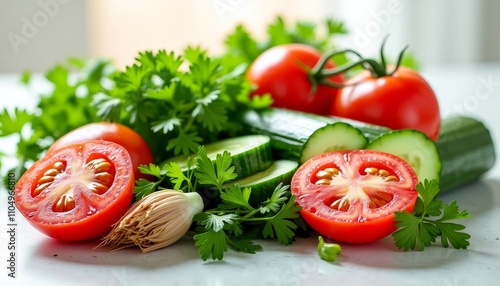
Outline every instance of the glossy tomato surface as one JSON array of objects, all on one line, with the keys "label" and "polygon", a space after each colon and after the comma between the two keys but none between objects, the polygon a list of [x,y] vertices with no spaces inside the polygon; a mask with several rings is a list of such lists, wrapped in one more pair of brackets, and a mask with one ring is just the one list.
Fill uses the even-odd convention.
[{"label": "glossy tomato surface", "polygon": [[[330,107],[339,90],[319,83],[315,91],[304,65],[311,68],[317,63],[321,56],[321,53],[313,47],[303,44],[285,44],[272,47],[261,54],[250,66],[247,73],[247,78],[258,88],[252,92],[251,96],[269,93],[275,102],[271,106],[296,110],[323,115],[327,115]],[[328,78],[330,81],[340,83],[344,81],[343,75],[337,75]],[[328,61],[325,67],[330,68],[336,67],[333,61]]]},{"label": "glossy tomato surface", "polygon": [[116,143],[100,140],[96,140],[67,146],[51,153],[34,163],[19,180],[15,189],[15,202],[18,210],[35,228],[53,238],[72,241],[92,239],[104,234],[111,229],[111,225],[117,222],[129,207],[133,197],[134,177],[131,160],[127,151]]},{"label": "glossy tomato surface", "polygon": [[418,194],[415,188],[418,181],[416,174],[407,163],[400,158],[384,152],[369,150],[354,150],[352,151],[340,151],[325,153],[312,158],[299,167],[292,180],[291,187],[292,194],[296,195],[296,203],[302,207],[300,214],[309,225],[320,234],[336,241],[350,243],[365,243],[375,241],[391,234],[395,229],[394,212],[405,210],[412,213]]},{"label": "glossy tomato surface", "polygon": [[64,135],[55,142],[48,150],[48,154],[63,147],[76,143],[81,143],[90,140],[96,140],[100,139],[116,143],[124,147],[128,152],[132,160],[135,176],[137,178],[149,178],[140,172],[138,168],[141,165],[149,165],[150,163],[154,163],[154,157],[146,141],[134,130],[124,125],[118,123],[102,122],[98,122],[96,123],[90,123],[82,126]]},{"label": "glossy tomato surface", "polygon": [[384,76],[375,78],[367,71],[363,71],[349,80],[346,87],[342,88],[331,108],[331,115],[349,118],[387,127],[396,130],[408,128],[418,130],[426,134],[431,139],[436,140],[438,135],[441,121],[438,101],[435,94],[429,84],[414,70],[400,66],[392,76]]}]

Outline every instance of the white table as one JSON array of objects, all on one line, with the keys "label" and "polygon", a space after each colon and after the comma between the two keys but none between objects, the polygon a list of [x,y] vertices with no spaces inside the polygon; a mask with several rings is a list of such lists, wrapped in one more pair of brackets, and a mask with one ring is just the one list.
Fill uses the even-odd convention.
[{"label": "white table", "polygon": [[[361,245],[342,245],[343,252],[335,263],[329,263],[319,259],[316,253],[316,238],[300,239],[290,246],[283,246],[273,242],[262,242],[264,250],[253,255],[237,253],[230,250],[223,261],[201,261],[193,242],[189,237],[170,247],[147,254],[143,254],[135,248],[111,253],[102,249],[92,250],[97,242],[65,243],[51,239],[36,231],[17,213],[17,238],[16,280],[7,277],[8,241],[6,191],[0,191],[0,214],[2,229],[0,233],[1,264],[0,285],[270,285],[494,285],[498,285],[500,273],[500,168],[498,163],[482,180],[441,196],[444,201],[457,200],[460,206],[472,214],[473,218],[464,222],[471,237],[469,250],[446,249],[439,246],[427,248],[424,252],[404,252],[395,248],[391,237],[372,243]],[[500,153],[500,63],[490,65],[429,67],[422,72],[438,95],[443,115],[460,112],[479,118],[491,129],[497,149]],[[16,83],[16,76],[2,75],[0,79],[0,107],[21,104],[30,105],[29,93]],[[0,144],[11,144],[10,139]]]}]

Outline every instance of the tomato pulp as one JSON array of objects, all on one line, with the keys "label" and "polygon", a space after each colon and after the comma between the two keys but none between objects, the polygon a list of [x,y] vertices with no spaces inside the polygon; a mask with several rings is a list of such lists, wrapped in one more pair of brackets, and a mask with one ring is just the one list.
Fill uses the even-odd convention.
[{"label": "tomato pulp", "polygon": [[49,236],[58,239],[71,241],[92,239],[104,234],[110,230],[112,225],[117,222],[130,206],[133,197],[134,177],[130,156],[124,148],[117,144],[101,140],[96,140],[83,143],[70,145],[53,152],[34,163],[20,179],[16,186],[15,193],[15,202],[19,211],[35,228]]},{"label": "tomato pulp", "polygon": [[97,122],[84,125],[64,135],[55,142],[49,149],[47,153],[49,154],[54,151],[71,144],[84,142],[90,140],[95,140],[100,139],[116,143],[122,146],[126,149],[130,156],[133,164],[134,172],[136,178],[150,178],[150,177],[141,173],[138,168],[141,165],[149,165],[150,163],[154,163],[154,157],[146,141],[134,130],[124,125],[118,123],[102,122]]},{"label": "tomato pulp", "polygon": [[349,80],[341,90],[331,107],[331,115],[348,118],[383,126],[396,130],[409,128],[421,131],[433,140],[437,140],[441,121],[438,101],[430,85],[415,71],[409,68],[399,67],[394,74],[375,77],[368,71],[361,72]]},{"label": "tomato pulp", "polygon": [[[311,78],[307,69],[315,66],[322,56],[321,52],[310,46],[303,44],[285,44],[273,47],[263,52],[250,66],[246,75],[252,84],[256,85],[256,90],[251,93],[251,96],[260,95],[269,93],[274,101],[271,106],[291,109],[306,112],[324,115],[328,115],[331,104],[340,90],[318,82],[314,88],[313,83],[314,79]],[[326,78],[331,82],[340,83],[344,82],[344,76],[340,74]],[[324,68],[335,68],[334,61],[328,60]]]},{"label": "tomato pulp", "polygon": [[353,150],[351,151],[340,151],[325,153],[312,158],[299,167],[292,180],[291,185],[292,194],[296,196],[296,203],[302,207],[300,214],[309,225],[320,234],[336,241],[351,243],[366,243],[380,239],[392,233],[395,229],[394,212],[405,210],[412,213],[418,194],[415,187],[418,182],[417,176],[408,163],[396,156],[384,152],[369,150]]}]

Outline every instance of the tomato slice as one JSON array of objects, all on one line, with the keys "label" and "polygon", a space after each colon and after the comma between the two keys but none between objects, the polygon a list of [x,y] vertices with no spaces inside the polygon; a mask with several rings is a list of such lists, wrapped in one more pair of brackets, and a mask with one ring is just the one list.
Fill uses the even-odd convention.
[{"label": "tomato slice", "polygon": [[394,212],[405,210],[412,213],[418,194],[415,187],[418,182],[417,176],[408,163],[396,156],[383,152],[371,150],[353,150],[351,151],[339,151],[322,154],[312,158],[299,167],[291,182],[291,191],[296,197],[296,202],[303,208],[300,212],[305,221],[315,230],[322,235],[337,241],[351,243],[366,243],[380,239],[392,233],[395,229]]},{"label": "tomato slice", "polygon": [[16,186],[15,193],[15,199],[16,205],[21,214],[36,228],[47,235],[57,239],[66,240],[85,240],[97,237],[104,234],[111,229],[111,225],[118,221],[127,210],[131,203],[133,195],[134,179],[133,165],[128,152],[118,144],[102,140],[94,140],[86,142],[70,145],[53,152],[34,163],[20,179]]}]

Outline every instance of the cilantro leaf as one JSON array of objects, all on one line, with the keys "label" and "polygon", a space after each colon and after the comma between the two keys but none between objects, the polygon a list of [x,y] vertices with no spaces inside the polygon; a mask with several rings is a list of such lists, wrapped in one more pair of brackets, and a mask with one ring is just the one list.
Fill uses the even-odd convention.
[{"label": "cilantro leaf", "polygon": [[444,204],[441,200],[437,200],[436,197],[439,192],[439,182],[436,180],[426,180],[417,184],[416,188],[419,194],[413,215],[405,211],[395,212],[396,227],[398,228],[392,235],[398,248],[406,250],[423,250],[434,243],[439,236],[442,247],[449,247],[450,243],[455,249],[468,248],[470,235],[461,231],[466,227],[460,224],[449,222],[450,220],[465,219],[471,217],[468,212],[464,210],[460,211],[456,201],[453,201],[449,204]]},{"label": "cilantro leaf", "polygon": [[141,165],[138,167],[140,172],[143,174],[150,175],[157,177],[159,180],[162,176],[162,171],[160,167],[154,164],[151,164],[147,165]]},{"label": "cilantro leaf", "polygon": [[205,232],[199,233],[193,236],[195,242],[195,246],[199,248],[199,252],[201,257],[204,261],[210,258],[214,260],[222,260],[225,252],[227,251],[227,245],[228,237],[224,231],[217,231],[210,229]]},{"label": "cilantro leaf", "polygon": [[29,113],[28,111],[17,108],[10,112],[5,108],[2,110],[0,110],[0,136],[6,136],[17,133],[20,134],[23,128],[26,124],[30,123],[34,116],[34,115]]},{"label": "cilantro leaf", "polygon": [[266,222],[264,226],[263,233],[264,238],[268,237],[272,238],[276,237],[282,244],[290,244],[293,240],[294,235],[295,235],[294,231],[298,226],[292,221],[299,216],[298,212],[301,208],[295,204],[295,197],[293,196],[285,205],[284,203],[281,208],[277,214],[273,216]]},{"label": "cilantro leaf", "polygon": [[280,183],[275,189],[272,194],[270,198],[263,202],[261,207],[260,208],[260,212],[264,214],[270,212],[277,212],[282,204],[288,200],[287,194],[288,196],[289,192],[287,190],[289,189],[289,185],[287,185],[283,186],[283,183]]},{"label": "cilantro leaf", "polygon": [[137,201],[156,191],[160,181],[154,182],[141,178],[137,180],[136,180],[133,193]]},{"label": "cilantro leaf", "polygon": [[222,201],[222,203],[218,205],[218,208],[224,210],[239,209],[239,208],[247,210],[253,210],[254,208],[249,204],[249,200],[251,193],[251,189],[247,187],[242,187],[238,185],[232,185],[227,189],[220,191],[220,198]]},{"label": "cilantro leaf", "polygon": [[230,152],[225,151],[221,154],[216,155],[215,165],[210,159],[206,153],[205,147],[201,146],[198,150],[198,155],[196,159],[197,171],[196,169],[195,176],[199,179],[200,184],[207,185],[211,185],[215,186],[220,190],[222,189],[222,185],[227,181],[231,180],[237,177],[237,175],[234,171],[234,166],[230,166],[232,162]]}]

